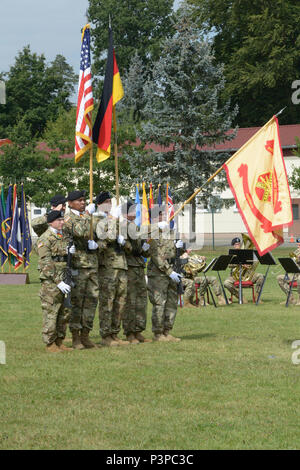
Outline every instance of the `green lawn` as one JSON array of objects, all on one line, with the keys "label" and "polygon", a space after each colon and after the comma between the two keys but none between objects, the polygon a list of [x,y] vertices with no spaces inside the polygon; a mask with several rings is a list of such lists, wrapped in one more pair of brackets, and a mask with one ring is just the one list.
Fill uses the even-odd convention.
[{"label": "green lawn", "polygon": [[[41,313],[38,294],[39,287],[35,255],[29,272],[31,284],[24,286],[0,286],[0,340],[6,341],[7,365],[0,365],[0,449],[247,449],[300,449],[300,437],[298,396],[300,391],[300,366],[292,363],[292,342],[300,338],[300,306],[280,307],[279,302],[285,299],[277,285],[276,275],[283,272],[279,264],[270,270],[263,297],[264,304],[257,307],[251,303],[241,306],[237,303],[227,307],[184,308],[178,310],[174,333],[182,338],[181,343],[153,343],[106,349],[77,351],[55,354],[46,353],[41,338]],[[96,316],[92,339],[99,343],[98,320]],[[275,257],[288,255],[291,249],[277,249],[273,251]],[[147,336],[151,338],[151,308],[149,304]],[[219,249],[214,252],[206,250],[207,259],[226,251]],[[264,273],[266,267],[257,270]]]}]

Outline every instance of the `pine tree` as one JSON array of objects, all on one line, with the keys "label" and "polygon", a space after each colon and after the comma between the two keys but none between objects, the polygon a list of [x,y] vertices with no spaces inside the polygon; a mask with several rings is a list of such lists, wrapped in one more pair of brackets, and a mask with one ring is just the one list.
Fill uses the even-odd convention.
[{"label": "pine tree", "polygon": [[[184,5],[178,12],[177,20],[174,26],[176,32],[172,38],[165,41],[159,60],[154,65],[153,76],[144,86],[145,107],[143,111],[144,120],[138,134],[144,145],[148,143],[160,146],[162,151],[136,149],[127,154],[131,177],[136,181],[142,178],[155,184],[169,182],[177,202],[185,200],[213,174],[230,156],[225,153],[217,153],[212,149],[214,145],[233,138],[234,133],[227,134],[237,113],[237,109],[230,110],[230,102],[220,105],[220,94],[224,87],[223,68],[214,64],[214,59],[209,42],[202,37],[201,32],[191,18],[191,7]],[[201,194],[201,200],[207,202],[214,191],[221,191],[225,186],[225,174],[214,179]],[[193,221],[195,218],[195,200],[193,206]]]}]

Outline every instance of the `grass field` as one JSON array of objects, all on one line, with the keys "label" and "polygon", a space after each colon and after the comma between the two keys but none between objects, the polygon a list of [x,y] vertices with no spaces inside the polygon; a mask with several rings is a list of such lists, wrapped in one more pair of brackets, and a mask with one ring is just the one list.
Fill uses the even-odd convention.
[{"label": "grass field", "polygon": [[[250,303],[241,306],[237,303],[227,307],[183,308],[178,310],[174,334],[182,338],[181,343],[154,343],[52,354],[46,353],[41,338],[41,312],[38,294],[39,284],[34,255],[29,273],[31,284],[24,286],[0,286],[0,340],[5,341],[7,352],[6,365],[0,365],[0,449],[193,449],[300,449],[299,406],[300,366],[292,363],[292,342],[300,338],[300,306],[285,307],[278,304],[285,299],[276,282],[276,275],[283,272],[279,264],[271,269],[265,286],[262,305],[256,306]],[[92,338],[99,342],[99,322],[96,316]],[[149,304],[146,336],[151,337],[151,309]],[[275,257],[288,255],[291,249],[277,249],[272,252]],[[205,251],[209,259],[227,250]],[[257,270],[265,274],[265,266]]]}]

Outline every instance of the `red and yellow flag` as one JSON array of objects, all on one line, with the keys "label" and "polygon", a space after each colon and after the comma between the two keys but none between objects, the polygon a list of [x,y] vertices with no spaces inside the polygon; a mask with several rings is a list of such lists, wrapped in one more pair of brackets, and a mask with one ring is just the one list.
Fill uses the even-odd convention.
[{"label": "red and yellow flag", "polygon": [[143,189],[142,206],[142,226],[149,225],[150,223],[149,218],[149,214],[147,196],[145,186],[145,185],[144,181],[142,185]]},{"label": "red and yellow flag", "polygon": [[264,254],[283,243],[283,226],[290,226],[293,222],[292,208],[289,188],[285,166],[280,143],[278,121],[275,116],[264,126],[229,159],[223,166],[226,172],[228,181],[241,216],[250,236],[260,255]]},{"label": "red and yellow flag", "polygon": [[[98,162],[101,162],[110,157],[111,147],[111,139],[112,117],[116,103],[121,100],[124,95],[123,87],[121,81],[113,46],[113,38],[112,29],[109,27],[109,45],[104,84],[99,108],[93,128],[93,142],[97,144],[98,148],[96,156]],[[114,124],[114,129],[116,132],[115,125],[115,121]]]}]

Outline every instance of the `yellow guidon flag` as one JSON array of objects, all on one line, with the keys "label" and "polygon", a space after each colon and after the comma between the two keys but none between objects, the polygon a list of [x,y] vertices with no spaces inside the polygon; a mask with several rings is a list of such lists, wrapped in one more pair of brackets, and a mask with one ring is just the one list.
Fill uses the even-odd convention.
[{"label": "yellow guidon flag", "polygon": [[142,205],[142,226],[148,225],[150,224],[149,217],[148,203],[146,191],[145,187],[145,183],[143,182],[142,186],[143,190]]},{"label": "yellow guidon flag", "polygon": [[292,207],[288,180],[280,142],[278,120],[274,115],[273,118],[239,149],[223,166],[238,208],[249,235],[261,256],[283,243],[283,227],[293,224]]},{"label": "yellow guidon flag", "polygon": [[[109,27],[109,45],[104,84],[99,108],[93,128],[93,142],[97,144],[98,147],[96,157],[98,162],[101,162],[110,157],[111,149],[111,139],[112,117],[112,113],[114,113],[116,103],[122,99],[124,95],[123,87],[122,85],[113,45],[113,38],[112,29]],[[115,119],[114,120],[114,130],[116,133],[116,128]]]}]

